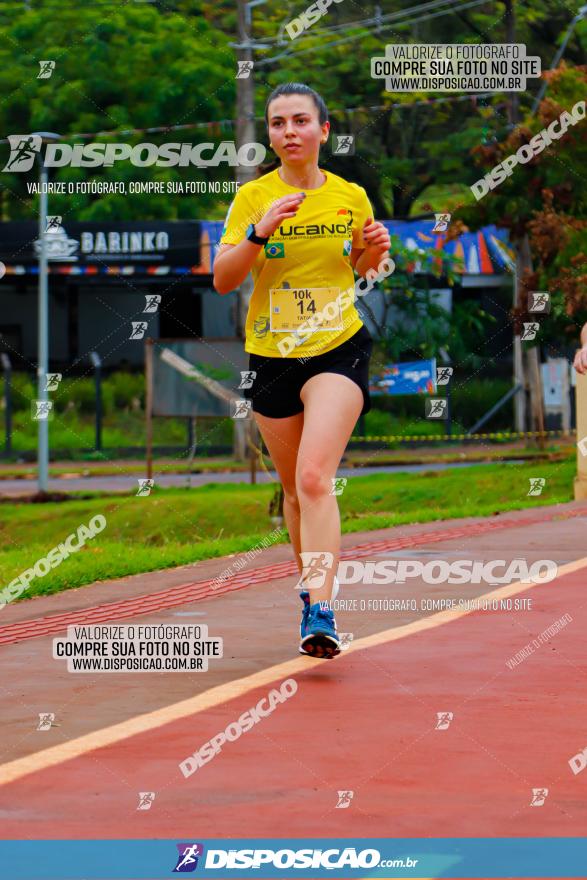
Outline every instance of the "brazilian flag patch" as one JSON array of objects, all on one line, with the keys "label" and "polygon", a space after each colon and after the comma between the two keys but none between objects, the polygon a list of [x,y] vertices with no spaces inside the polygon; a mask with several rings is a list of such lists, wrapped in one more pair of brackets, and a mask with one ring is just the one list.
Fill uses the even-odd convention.
[{"label": "brazilian flag patch", "polygon": [[271,244],[267,244],[264,246],[265,254],[268,259],[280,258],[284,258],[285,254],[284,249],[284,243],[273,243]]}]

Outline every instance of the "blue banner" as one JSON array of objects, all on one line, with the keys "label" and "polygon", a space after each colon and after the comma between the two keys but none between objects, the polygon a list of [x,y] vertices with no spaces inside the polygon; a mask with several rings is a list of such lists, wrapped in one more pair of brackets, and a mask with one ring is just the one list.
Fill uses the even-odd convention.
[{"label": "blue banner", "polygon": [[[455,257],[462,261],[461,271],[466,275],[493,275],[515,271],[515,256],[510,243],[507,230],[491,225],[485,226],[474,232],[465,232],[454,238],[447,240],[446,230],[434,232],[435,218],[419,220],[381,220],[392,236],[398,236],[404,246],[415,253],[416,267],[418,263],[418,252],[430,251]],[[214,245],[218,243],[221,237],[224,221],[201,221],[202,236],[201,247],[212,251],[211,262],[214,256]],[[206,261],[206,254],[202,254],[202,262]]]},{"label": "blue banner", "polygon": [[431,394],[436,392],[436,363],[435,359],[410,362],[406,362],[394,364],[388,364],[377,374],[371,376],[369,386],[370,395],[385,395]]},{"label": "blue banner", "polygon": [[574,837],[542,838],[355,839],[256,839],[204,840],[196,838],[174,840],[34,840],[0,841],[1,876],[7,880],[85,880],[90,877],[105,880],[132,880],[172,878],[182,874],[224,880],[228,877],[287,878],[530,878],[584,878],[587,861],[587,839]]}]

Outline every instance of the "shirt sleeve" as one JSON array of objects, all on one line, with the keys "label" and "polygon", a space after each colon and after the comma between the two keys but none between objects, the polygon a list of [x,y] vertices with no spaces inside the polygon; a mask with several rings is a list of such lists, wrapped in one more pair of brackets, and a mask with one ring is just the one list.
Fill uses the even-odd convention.
[{"label": "shirt sleeve", "polygon": [[220,240],[220,244],[237,244],[244,239],[248,226],[257,220],[257,212],[254,205],[246,191],[246,187],[241,187],[237,192],[227,212]]},{"label": "shirt sleeve", "polygon": [[358,187],[359,192],[357,200],[358,206],[358,211],[356,215],[356,222],[353,226],[353,248],[361,249],[365,249],[365,243],[363,238],[362,231],[367,219],[371,218],[374,219],[373,209],[364,187]]}]

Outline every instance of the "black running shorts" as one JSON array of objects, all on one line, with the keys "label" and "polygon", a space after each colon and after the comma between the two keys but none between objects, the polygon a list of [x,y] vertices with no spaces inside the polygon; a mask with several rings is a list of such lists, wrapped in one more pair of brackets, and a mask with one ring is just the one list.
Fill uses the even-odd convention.
[{"label": "black running shorts", "polygon": [[252,410],[262,415],[275,418],[285,418],[301,413],[304,407],[299,393],[307,380],[315,375],[325,372],[337,373],[348,377],[359,386],[363,394],[364,402],[361,415],[366,414],[372,408],[369,393],[369,363],[372,351],[373,341],[368,329],[363,325],[354,335],[337,347],[323,354],[306,358],[270,357],[249,353],[249,370],[256,373],[252,387],[243,390],[244,398],[252,400]]}]

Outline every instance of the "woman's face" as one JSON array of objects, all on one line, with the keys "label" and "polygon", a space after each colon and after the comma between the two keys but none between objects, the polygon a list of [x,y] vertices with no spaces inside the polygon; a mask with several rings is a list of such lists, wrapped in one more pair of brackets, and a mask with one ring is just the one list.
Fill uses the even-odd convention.
[{"label": "woman's face", "polygon": [[303,165],[309,162],[317,162],[320,145],[328,137],[329,121],[320,126],[317,108],[312,98],[307,95],[292,94],[279,96],[270,102],[268,110],[268,135],[274,151],[284,164]]}]

